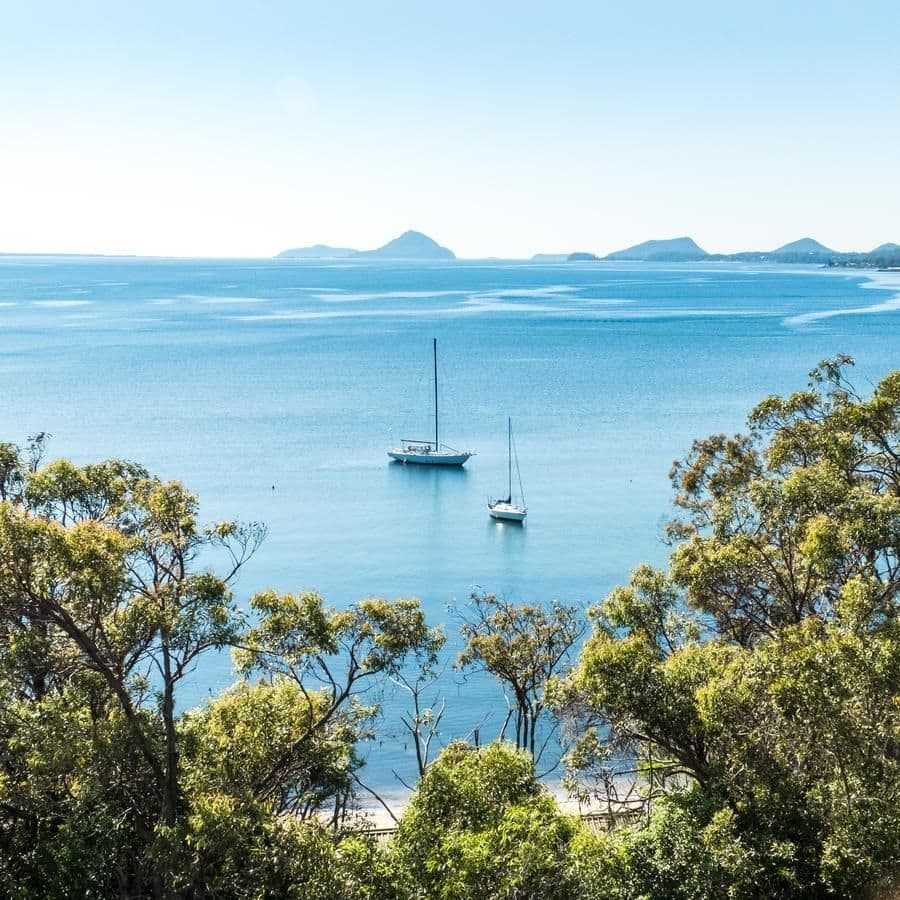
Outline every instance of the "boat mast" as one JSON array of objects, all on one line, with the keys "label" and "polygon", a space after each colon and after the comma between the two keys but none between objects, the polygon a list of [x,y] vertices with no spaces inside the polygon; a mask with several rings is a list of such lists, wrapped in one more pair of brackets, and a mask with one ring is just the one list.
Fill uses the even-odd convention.
[{"label": "boat mast", "polygon": [[510,504],[512,500],[511,489],[511,462],[512,458],[511,435],[511,417],[508,417],[508,496]]},{"label": "boat mast", "polygon": [[434,373],[434,396],[435,418],[435,439],[434,443],[436,453],[439,449],[438,418],[438,383],[437,366],[436,343],[436,338],[433,338],[433,351]]}]

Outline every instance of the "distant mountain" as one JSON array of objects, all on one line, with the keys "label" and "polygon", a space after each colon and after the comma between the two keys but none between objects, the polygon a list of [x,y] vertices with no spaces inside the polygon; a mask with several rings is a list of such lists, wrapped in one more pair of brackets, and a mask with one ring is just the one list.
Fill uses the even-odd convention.
[{"label": "distant mountain", "polygon": [[605,260],[653,261],[693,261],[705,259],[710,255],[701,248],[689,237],[682,237],[668,240],[652,240],[606,255]]},{"label": "distant mountain", "polygon": [[357,255],[358,251],[347,248],[338,248],[320,244],[309,247],[288,249],[278,254],[276,258],[321,259],[347,258]]},{"label": "distant mountain", "polygon": [[[746,251],[728,254],[708,254],[690,236],[664,240],[651,240],[607,255],[604,260],[664,262],[719,261],[792,264],[811,264],[865,268],[894,268],[900,265],[900,243],[885,243],[867,253],[837,252],[808,237],[784,245],[770,251]],[[381,247],[367,251],[318,244],[313,246],[289,249],[278,254],[277,258],[301,259],[418,260],[455,260],[454,253],[421,232],[408,231]],[[598,257],[589,252],[537,253],[530,260],[536,263],[553,264],[571,261],[596,261]]]},{"label": "distant mountain", "polygon": [[310,247],[289,249],[277,254],[277,258],[314,259],[357,258],[399,260],[455,259],[453,252],[441,246],[424,234],[414,231],[408,231],[383,246],[374,250],[362,251],[346,248],[337,248],[319,244]]},{"label": "distant mountain", "polygon": [[374,259],[411,260],[438,259],[456,259],[455,254],[450,250],[437,244],[433,239],[419,232],[410,230],[377,249],[357,253],[358,257]]},{"label": "distant mountain", "polygon": [[774,250],[761,252],[746,252],[714,256],[716,260],[789,264],[813,264],[830,267],[873,268],[896,268],[900,263],[900,245],[887,243],[868,253],[834,251],[812,238],[804,238],[785,245]]},{"label": "distant mountain", "polygon": [[792,256],[805,255],[813,257],[818,256],[831,256],[835,255],[836,251],[829,249],[817,241],[811,238],[805,238],[786,244],[770,252],[770,256]]}]

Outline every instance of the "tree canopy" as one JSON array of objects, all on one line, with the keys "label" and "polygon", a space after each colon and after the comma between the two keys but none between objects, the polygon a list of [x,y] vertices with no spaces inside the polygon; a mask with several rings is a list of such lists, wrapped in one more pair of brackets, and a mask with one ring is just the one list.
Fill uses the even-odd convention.
[{"label": "tree canopy", "polygon": [[655,760],[656,781],[669,795],[698,792],[728,817],[743,858],[768,881],[767,896],[855,896],[861,886],[889,871],[900,859],[900,830],[897,826],[900,751],[900,634],[897,615],[900,584],[900,371],[886,376],[868,398],[858,394],[847,379],[848,358],[837,358],[816,368],[805,391],[764,400],[750,413],[748,434],[700,439],[671,474],[681,515],[668,528],[674,544],[668,571],[638,567],[628,587],[616,589],[592,614],[594,629],[561,702],[584,726],[582,749],[572,761],[587,766],[625,755]]},{"label": "tree canopy", "polygon": [[[424,702],[444,659],[445,638],[414,599],[367,598],[337,609],[315,592],[260,591],[242,605],[232,594],[235,578],[266,535],[261,524],[200,523],[197,498],[178,482],[161,481],[136,464],[115,459],[87,466],[44,461],[45,437],[0,446],[0,897],[34,897],[403,900],[486,898],[584,900],[673,900],[888,896],[900,873],[900,371],[889,374],[865,396],[849,383],[849,358],[821,363],[804,391],[763,400],[750,414],[746,434],[699,439],[672,471],[677,516],[666,529],[672,550],[665,568],[642,564],[589,613],[589,637],[578,609],[557,602],[524,604],[478,592],[458,615],[463,648],[457,663],[496,677],[508,697],[511,741],[476,747],[440,734],[443,701]],[[381,689],[394,686],[412,705],[401,718],[413,741],[419,777],[394,835],[381,844],[343,818],[365,776],[361,742],[378,732]],[[567,760],[582,801],[600,799],[615,821],[623,793],[642,802],[640,818],[605,834],[566,814],[534,774],[543,740],[559,720],[574,742]],[[185,677],[207,654],[232,653],[236,683],[195,710],[179,704]]]},{"label": "tree canopy", "polygon": [[[318,595],[259,594],[251,600],[252,624],[233,599],[230,584],[266,535],[263,525],[222,522],[203,527],[197,519],[197,499],[179,483],[161,481],[136,464],[114,460],[80,467],[62,459],[42,466],[43,437],[23,447],[0,444],[0,848],[7,865],[0,867],[0,892],[15,896],[207,896],[210,872],[239,859],[234,852],[255,834],[309,836],[273,816],[290,811],[294,823],[345,795],[359,760],[355,748],[375,710],[361,698],[365,685],[396,669],[430,635],[417,601],[368,599],[341,613],[326,607]],[[264,675],[260,684],[241,683],[197,712],[178,712],[177,691],[203,654],[234,648],[241,670]],[[224,570],[214,571],[203,562],[224,559]],[[245,841],[235,838],[246,825]]]}]

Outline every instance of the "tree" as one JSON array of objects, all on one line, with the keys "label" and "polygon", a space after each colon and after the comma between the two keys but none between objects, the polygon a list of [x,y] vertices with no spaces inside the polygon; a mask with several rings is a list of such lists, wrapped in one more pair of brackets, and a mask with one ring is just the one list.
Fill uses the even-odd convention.
[{"label": "tree", "polygon": [[670,525],[669,534],[680,542],[672,556],[672,575],[697,610],[712,617],[721,635],[744,646],[808,617],[834,618],[836,603],[845,584],[858,577],[871,587],[869,616],[893,615],[900,582],[900,370],[885,377],[868,400],[858,394],[844,375],[849,358],[840,357],[813,370],[808,390],[764,400],[751,412],[749,434],[728,438],[721,434],[695,442],[686,460],[671,471],[677,503],[685,515]]},{"label": "tree", "polygon": [[[649,759],[651,766],[642,770],[648,781],[648,793],[681,775],[706,785],[712,777],[709,738],[698,704],[697,692],[730,661],[732,649],[714,641],[700,642],[701,625],[688,613],[683,611],[680,592],[664,572],[643,564],[633,572],[629,586],[616,588],[603,603],[589,612],[594,631],[583,648],[577,673],[568,684],[557,689],[552,700],[562,716],[570,718],[569,730],[582,736],[571,757],[583,766],[619,760],[620,770],[609,773],[614,777],[635,773],[635,766]],[[613,787],[609,777],[600,779],[605,786]],[[598,745],[598,730],[604,739]]]},{"label": "tree", "polygon": [[[185,749],[186,778],[191,795],[210,793],[227,794],[245,804],[260,803],[263,810],[304,820],[314,817],[328,801],[347,792],[352,772],[361,765],[355,746],[364,737],[371,710],[360,706],[344,711],[339,720],[316,726],[324,718],[330,698],[321,691],[304,692],[297,684],[279,675],[271,681],[240,682],[198,710],[187,712],[179,724]],[[280,762],[280,773],[275,791],[261,791],[260,786],[267,785],[271,772]]]},{"label": "tree", "polygon": [[569,900],[577,894],[568,866],[568,847],[576,828],[574,821],[560,815],[555,802],[534,778],[534,764],[530,754],[496,742],[479,750],[459,741],[449,744],[427,770],[400,823],[399,832],[389,851],[399,898],[425,897],[446,900],[483,900],[489,898],[535,898]]},{"label": "tree", "polygon": [[839,896],[856,896],[861,885],[874,881],[900,859],[900,662],[900,626],[895,622],[862,632],[848,627],[846,621],[826,622],[813,618],[788,628],[750,652],[741,652],[721,676],[708,684],[700,701],[718,759],[718,785],[740,813],[739,823],[752,833],[771,835],[794,844],[795,868]]},{"label": "tree", "polygon": [[[329,698],[322,692],[303,692],[295,682],[281,676],[251,685],[242,681],[201,709],[186,714],[180,723],[184,751],[185,789],[189,814],[178,842],[182,855],[178,869],[182,873],[184,893],[201,896],[269,897],[355,897],[339,859],[340,842],[319,815],[327,804],[350,791],[353,772],[361,763],[355,750],[367,723],[368,710],[350,710],[328,726],[310,731],[310,725],[323,714]],[[281,766],[277,789],[262,795],[259,789],[275,765]]]},{"label": "tree", "polygon": [[[260,883],[285,884],[302,877],[303,865],[285,866],[280,855],[292,847],[321,847],[319,832],[293,828],[333,803],[336,819],[357,781],[357,743],[368,735],[377,707],[370,691],[401,671],[407,658],[439,646],[436,633],[426,625],[418,601],[366,599],[343,611],[329,609],[318,595],[257,594],[251,601],[255,625],[250,628],[228,587],[265,535],[263,526],[222,523],[204,528],[197,523],[197,500],[182,485],[153,478],[141,466],[116,460],[80,467],[63,460],[40,466],[41,440],[24,449],[0,444],[0,848],[14,863],[0,869],[0,891],[15,896],[106,896],[203,897],[224,889],[223,874],[231,870],[246,896],[259,896]],[[263,674],[262,683],[242,682],[198,711],[178,713],[178,685],[204,654],[232,647],[242,672]],[[315,880],[289,888],[297,896],[315,896]],[[225,560],[221,573],[201,567],[201,559]],[[330,855],[339,851],[333,835]]]},{"label": "tree", "polygon": [[[156,854],[162,836],[180,818],[182,798],[175,707],[175,688],[202,654],[229,644],[242,627],[228,586],[265,535],[263,526],[223,523],[204,528],[197,523],[197,499],[176,482],[162,482],[134,464],[117,461],[78,467],[63,459],[39,468],[34,464],[41,448],[37,441],[25,452],[4,444],[0,509],[0,617],[6,637],[5,669],[16,676],[8,683],[23,713],[39,715],[43,700],[66,691],[86,697],[93,729],[117,728],[141,762],[145,777],[118,786],[131,795],[132,826],[150,855],[154,896],[167,896],[171,881],[164,859]],[[214,550],[229,560],[224,574],[198,569],[197,558]]]},{"label": "tree", "polygon": [[273,795],[308,744],[335,729],[358,728],[359,722],[376,711],[360,707],[359,698],[383,679],[400,677],[407,658],[429,658],[444,643],[441,631],[428,627],[418,599],[365,599],[340,612],[325,606],[322,596],[312,593],[278,595],[271,591],[258,594],[251,599],[251,609],[260,616],[259,624],[249,631],[243,647],[234,654],[240,670],[246,674],[257,671],[271,678],[287,679],[297,688],[306,706],[304,727],[254,783],[253,790],[261,800]]},{"label": "tree", "polygon": [[673,467],[672,478],[682,516],[668,528],[674,545],[668,572],[638,567],[628,588],[617,588],[591,616],[595,627],[562,700],[590,729],[580,761],[595,761],[617,752],[652,761],[657,785],[671,795],[695,792],[718,810],[707,823],[728,821],[730,852],[740,857],[747,880],[735,870],[724,881],[734,896],[753,896],[754,885],[765,885],[766,896],[852,896],[900,861],[897,811],[900,795],[897,698],[900,694],[898,595],[900,588],[900,371],[886,376],[866,399],[846,379],[847,357],[817,367],[806,391],[765,400],[750,414],[748,434],[728,438],[722,435],[695,442],[686,460]]},{"label": "tree", "polygon": [[490,593],[473,593],[459,627],[466,644],[458,659],[459,667],[474,667],[495,676],[511,695],[510,712],[515,724],[515,744],[518,749],[527,749],[538,762],[547,741],[538,747],[538,728],[547,707],[547,690],[552,678],[564,670],[586,627],[577,608],[553,601],[548,608],[538,605],[517,605]]},{"label": "tree", "polygon": [[[433,688],[446,667],[439,667],[440,655],[446,641],[446,636],[442,628],[433,628],[414,651],[412,664],[397,671],[391,678],[395,686],[409,696],[411,709],[400,714],[402,725],[411,738],[416,755],[418,778],[423,777],[430,762],[430,756],[433,742],[439,733],[440,724],[446,708],[445,699],[437,692],[432,703],[427,704],[426,691]],[[403,782],[406,787],[411,787]]]}]

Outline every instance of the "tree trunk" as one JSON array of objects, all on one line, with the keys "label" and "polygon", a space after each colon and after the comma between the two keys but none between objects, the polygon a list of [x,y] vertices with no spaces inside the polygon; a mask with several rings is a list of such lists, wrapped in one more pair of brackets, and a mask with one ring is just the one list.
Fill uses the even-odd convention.
[{"label": "tree trunk", "polygon": [[[172,676],[170,651],[168,647],[167,638],[164,637],[162,643],[164,686],[162,711],[164,720],[166,751],[165,776],[162,795],[161,814],[161,823],[169,828],[176,824],[178,799],[178,772],[179,758],[175,725],[174,704],[174,684]],[[154,881],[154,896],[159,888],[163,892],[158,896],[163,900],[177,900],[180,896],[172,887],[172,873],[167,862],[159,862],[155,864]]]}]

